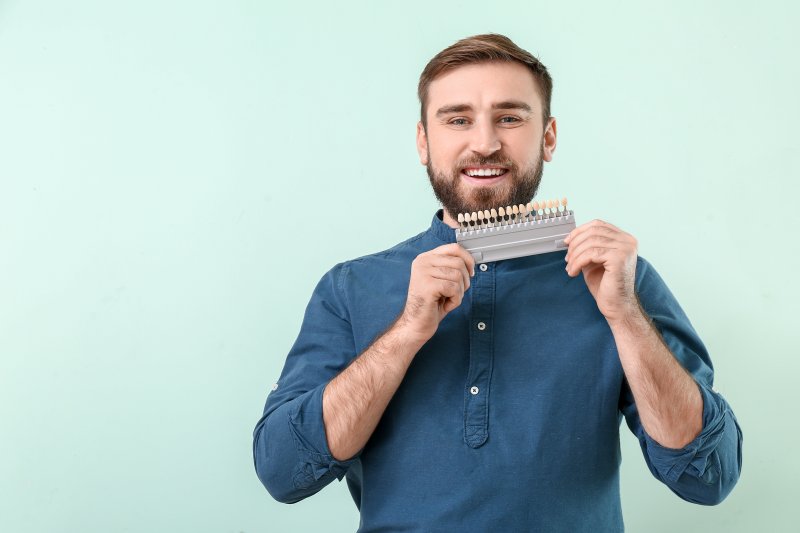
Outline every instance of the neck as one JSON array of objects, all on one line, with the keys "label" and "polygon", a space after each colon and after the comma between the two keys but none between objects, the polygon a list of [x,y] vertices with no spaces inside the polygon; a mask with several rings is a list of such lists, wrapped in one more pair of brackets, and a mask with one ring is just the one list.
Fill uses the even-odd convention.
[{"label": "neck", "polygon": [[449,226],[454,229],[458,229],[460,226],[457,221],[457,220],[452,217],[448,212],[447,209],[443,209],[443,222]]}]

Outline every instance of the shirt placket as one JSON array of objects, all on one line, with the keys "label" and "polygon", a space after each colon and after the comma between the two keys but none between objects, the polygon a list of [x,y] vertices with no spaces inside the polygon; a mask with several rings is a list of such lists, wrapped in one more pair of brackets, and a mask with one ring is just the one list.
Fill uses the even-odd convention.
[{"label": "shirt placket", "polygon": [[470,319],[470,353],[469,370],[465,387],[464,428],[464,438],[467,445],[476,448],[485,443],[488,437],[489,395],[493,361],[493,325],[495,286],[495,266],[491,264],[479,264],[471,283],[472,301]]}]

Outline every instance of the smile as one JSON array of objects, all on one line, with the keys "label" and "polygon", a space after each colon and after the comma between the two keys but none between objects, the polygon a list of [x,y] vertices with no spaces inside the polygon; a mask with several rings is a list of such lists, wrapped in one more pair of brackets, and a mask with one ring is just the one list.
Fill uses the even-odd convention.
[{"label": "smile", "polygon": [[476,184],[485,185],[489,185],[501,181],[508,172],[507,168],[493,167],[489,168],[485,167],[468,167],[461,170],[460,174],[465,181]]},{"label": "smile", "polygon": [[467,168],[462,171],[469,176],[473,177],[484,176],[498,176],[503,174],[507,172],[507,169],[501,168]]}]

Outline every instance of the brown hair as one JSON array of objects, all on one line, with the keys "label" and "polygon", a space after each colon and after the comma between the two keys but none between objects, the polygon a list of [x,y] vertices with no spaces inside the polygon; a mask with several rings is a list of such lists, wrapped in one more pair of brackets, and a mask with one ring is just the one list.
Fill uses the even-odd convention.
[{"label": "brown hair", "polygon": [[418,88],[418,95],[421,106],[421,120],[424,128],[427,128],[426,115],[427,100],[429,86],[436,78],[445,73],[465,65],[498,61],[515,62],[520,63],[527,67],[533,75],[539,87],[542,103],[543,121],[545,125],[550,116],[550,104],[552,92],[552,80],[545,66],[534,56],[518,46],[506,36],[498,34],[483,34],[462,39],[438,53],[426,66],[420,76]]}]

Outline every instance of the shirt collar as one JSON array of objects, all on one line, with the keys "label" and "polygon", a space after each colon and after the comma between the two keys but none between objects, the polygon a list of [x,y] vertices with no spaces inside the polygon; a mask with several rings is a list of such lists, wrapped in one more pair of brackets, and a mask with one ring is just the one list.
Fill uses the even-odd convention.
[{"label": "shirt collar", "polygon": [[443,214],[443,209],[440,209],[434,214],[429,231],[434,237],[446,243],[456,243],[455,229],[444,223],[442,218]]}]

